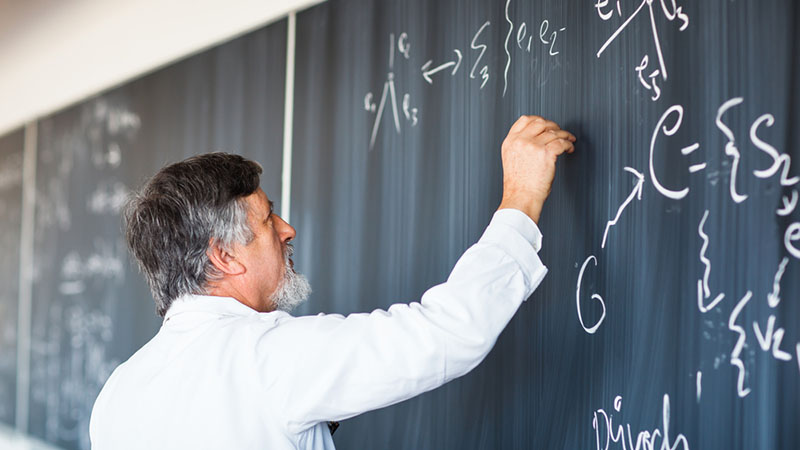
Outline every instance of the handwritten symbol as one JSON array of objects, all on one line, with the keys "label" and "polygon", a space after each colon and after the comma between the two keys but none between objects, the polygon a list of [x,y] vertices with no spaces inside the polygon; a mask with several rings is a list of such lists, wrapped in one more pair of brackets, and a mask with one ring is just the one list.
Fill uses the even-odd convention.
[{"label": "handwritten symbol", "polygon": [[792,243],[796,241],[800,241],[800,222],[795,222],[788,226],[785,232],[784,237],[784,243],[785,247],[790,254],[794,257],[800,260],[800,249]]},{"label": "handwritten symbol", "polygon": [[583,329],[590,334],[594,334],[605,319],[606,313],[606,309],[604,300],[599,294],[595,293],[591,296],[592,299],[598,301],[602,308],[602,313],[600,319],[591,327],[587,328],[583,320],[580,305],[580,293],[582,281],[585,269],[590,261],[593,261],[595,266],[597,266],[597,261],[594,255],[590,255],[584,262],[580,270],[577,283],[576,296],[576,304],[579,321]]},{"label": "handwritten symbol", "polygon": [[746,338],[746,332],[741,326],[736,325],[736,321],[741,311],[753,295],[751,291],[747,291],[744,297],[737,303],[730,316],[728,324],[728,328],[732,331],[736,332],[739,336],[732,352],[730,363],[738,368],[737,395],[743,398],[750,393],[750,388],[744,388],[744,380],[746,372],[743,362],[739,357],[743,348]]},{"label": "handwritten symbol", "polygon": [[[683,107],[680,105],[673,105],[665,111],[659,120],[652,136],[650,146],[649,165],[651,181],[657,190],[663,195],[669,198],[676,199],[683,199],[691,190],[687,187],[679,191],[677,191],[665,188],[659,181],[655,173],[654,162],[654,150],[660,128],[666,136],[674,135],[681,126],[683,117]],[[672,113],[677,113],[677,117],[672,128],[668,128],[664,123]],[[688,154],[698,148],[700,144],[693,144],[682,149],[682,153]],[[705,167],[693,166],[694,170],[690,169],[690,172],[695,172]]]},{"label": "handwritten symbol", "polygon": [[661,90],[657,84],[656,78],[660,75],[660,70],[658,69],[655,70],[648,75],[650,79],[649,83],[643,78],[642,72],[647,68],[649,61],[648,55],[644,55],[644,56],[640,65],[635,67],[635,71],[637,72],[639,81],[646,89],[654,91],[654,95],[650,100],[656,101],[660,96]]},{"label": "handwritten symbol", "polygon": [[757,130],[761,123],[765,122],[767,127],[771,127],[774,123],[775,119],[771,114],[764,114],[754,121],[750,129],[750,138],[754,145],[768,155],[773,159],[773,164],[768,169],[762,170],[754,170],[754,175],[760,178],[768,178],[777,173],[779,169],[783,166],[780,182],[782,186],[792,186],[800,181],[800,177],[796,176],[789,179],[789,173],[791,162],[791,157],[787,154],[779,154],[774,147],[758,138],[757,134]]},{"label": "handwritten symbol", "polygon": [[[546,18],[541,22],[539,36],[541,42],[546,45],[549,44],[550,46],[548,53],[551,56],[557,56],[560,52],[554,50],[555,43],[558,35],[558,31],[562,32],[566,30],[566,28],[561,28],[557,31],[553,31],[551,35],[549,41],[544,38],[547,34],[549,26],[549,22]],[[528,51],[530,51],[530,40],[529,42]],[[525,24],[523,21],[523,27]]]},{"label": "handwritten symbol", "polygon": [[504,71],[504,85],[503,92],[502,96],[504,97],[506,93],[507,89],[508,79],[508,72],[510,67],[511,61],[511,57],[508,46],[512,33],[514,26],[509,16],[509,8],[511,0],[507,0],[505,7],[505,18],[509,25],[509,29],[505,40],[504,47],[507,59]]},{"label": "handwritten symbol", "polygon": [[[610,19],[613,14],[613,10],[605,13],[601,10],[608,5],[608,0],[597,0],[596,4],[594,5],[601,19],[605,21]],[[616,3],[618,15],[621,17],[622,15],[621,6],[619,0]]]},{"label": "handwritten symbol", "polygon": [[793,189],[791,201],[786,195],[782,196],[783,207],[778,210],[777,213],[780,216],[786,216],[792,213],[795,209],[798,203],[798,191]]},{"label": "handwritten symbol", "polygon": [[702,391],[702,372],[698,370],[696,374],[696,393],[697,401],[699,404],[700,400]]},{"label": "handwritten symbol", "polygon": [[407,120],[411,120],[411,125],[415,126],[418,122],[417,114],[419,109],[410,107],[410,95],[405,93],[403,100],[403,112]]},{"label": "handwritten symbol", "polygon": [[[689,155],[699,148],[699,144],[697,143],[688,146],[681,149],[681,153],[688,156]],[[695,173],[706,168],[707,164],[705,163],[699,163],[701,164],[696,164],[689,167],[689,173]]]},{"label": "handwritten symbol", "polygon": [[773,288],[772,292],[768,296],[768,305],[772,308],[776,308],[780,302],[780,284],[782,277],[789,262],[789,257],[784,257],[779,265],[779,267],[775,274],[773,284]]},{"label": "handwritten symbol", "polygon": [[[487,45],[483,44],[477,45],[476,41],[483,30],[490,25],[490,21],[486,21],[480,28],[474,36],[472,40],[470,45],[471,49],[476,50],[480,50],[480,53],[474,64],[470,73],[470,78],[475,78],[475,71],[479,64],[486,50]],[[482,82],[480,88],[482,89],[488,80],[489,79],[488,66],[484,65],[480,70],[480,74],[483,81]]]},{"label": "handwritten symbol", "polygon": [[698,295],[698,307],[701,312],[705,313],[714,308],[718,303],[724,299],[724,294],[722,293],[716,296],[714,300],[707,305],[704,305],[704,299],[707,299],[711,297],[708,281],[711,269],[711,261],[706,257],[706,253],[709,242],[709,238],[704,231],[704,225],[710,211],[706,210],[702,219],[698,227],[698,233],[702,239],[703,243],[700,254],[700,260],[706,266],[702,280],[698,279],[697,285]]},{"label": "handwritten symbol", "polygon": [[642,189],[644,182],[644,175],[634,169],[629,167],[625,167],[624,170],[629,172],[636,176],[638,180],[632,192],[631,193],[619,208],[615,218],[607,222],[602,242],[601,248],[604,248],[610,228],[615,225],[616,225],[624,209],[633,199],[635,197],[641,201]]},{"label": "handwritten symbol", "polygon": [[743,98],[738,97],[728,100],[719,107],[715,122],[717,126],[728,138],[728,142],[725,147],[725,154],[733,158],[730,180],[730,194],[734,202],[740,203],[747,199],[747,195],[739,194],[736,189],[736,182],[739,162],[741,155],[736,146],[733,132],[722,121],[723,114],[729,109],[743,102]]},{"label": "handwritten symbol", "polygon": [[375,113],[377,105],[374,103],[373,99],[373,95],[370,91],[365,95],[364,102],[364,107],[366,111]]},{"label": "handwritten symbol", "polygon": [[769,351],[771,346],[773,357],[776,359],[784,361],[791,361],[791,355],[779,348],[781,344],[785,331],[782,327],[773,332],[776,318],[774,315],[770,315],[768,319],[768,324],[765,333],[762,333],[757,322],[753,323],[755,334],[760,347],[764,351]]},{"label": "handwritten symbol", "polygon": [[456,61],[451,61],[443,64],[434,68],[430,69],[429,68],[432,64],[432,60],[427,61],[422,67],[423,77],[429,84],[433,84],[433,80],[429,77],[450,67],[454,67],[450,75],[455,75],[457,71],[460,66],[462,59],[462,54],[458,49],[454,49],[455,54],[456,53],[457,57]]},{"label": "handwritten symbol", "polygon": [[410,59],[410,45],[408,42],[408,37],[407,33],[403,32],[400,36],[398,40],[398,50],[406,59]]}]

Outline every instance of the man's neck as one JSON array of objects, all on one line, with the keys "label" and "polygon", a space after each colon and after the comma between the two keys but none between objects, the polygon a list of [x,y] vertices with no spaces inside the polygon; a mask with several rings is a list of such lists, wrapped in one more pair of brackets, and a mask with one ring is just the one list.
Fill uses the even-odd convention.
[{"label": "man's neck", "polygon": [[207,295],[223,297],[229,297],[234,299],[254,310],[260,312],[269,312],[274,311],[274,308],[267,307],[257,300],[257,296],[249,295],[239,286],[224,279],[212,284],[207,288]]}]

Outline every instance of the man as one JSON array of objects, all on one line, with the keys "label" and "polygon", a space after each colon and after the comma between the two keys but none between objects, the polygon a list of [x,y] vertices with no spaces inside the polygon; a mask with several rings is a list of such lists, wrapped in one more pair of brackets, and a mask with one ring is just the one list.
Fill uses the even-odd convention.
[{"label": "man", "polygon": [[574,150],[575,137],[554,123],[535,116],[523,116],[512,126],[502,146],[504,178],[502,203],[480,240],[460,257],[447,281],[426,291],[420,303],[402,304],[365,314],[294,317],[286,312],[310,294],[307,281],[293,270],[291,241],[296,231],[273,212],[270,200],[259,187],[260,166],[239,156],[218,153],[202,155],[165,167],[130,202],[126,211],[126,239],[152,290],[163,325],[156,336],[113,372],[96,401],[89,426],[93,449],[334,449],[329,423],[405,400],[467,373],[484,358],[523,300],[529,297],[547,272],[537,255],[542,239],[536,224],[552,184],[557,155]]}]

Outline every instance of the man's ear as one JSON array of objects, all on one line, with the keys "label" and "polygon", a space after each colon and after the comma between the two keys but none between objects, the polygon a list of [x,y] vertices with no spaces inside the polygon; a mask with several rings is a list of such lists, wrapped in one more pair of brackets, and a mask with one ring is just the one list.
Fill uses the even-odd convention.
[{"label": "man's ear", "polygon": [[225,275],[239,275],[246,272],[246,267],[237,258],[234,252],[223,248],[213,239],[209,241],[209,245],[206,253],[214,267]]}]

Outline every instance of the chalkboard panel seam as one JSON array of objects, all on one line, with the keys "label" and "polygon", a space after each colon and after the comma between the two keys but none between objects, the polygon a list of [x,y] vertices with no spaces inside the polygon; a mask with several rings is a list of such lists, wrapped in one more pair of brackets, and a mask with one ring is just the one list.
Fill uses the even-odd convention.
[{"label": "chalkboard panel seam", "polygon": [[25,126],[23,150],[23,198],[20,243],[20,256],[17,339],[17,363],[16,428],[21,432],[26,433],[28,428],[29,394],[30,379],[31,319],[34,228],[34,219],[36,190],[37,126],[37,121],[32,121]]}]

